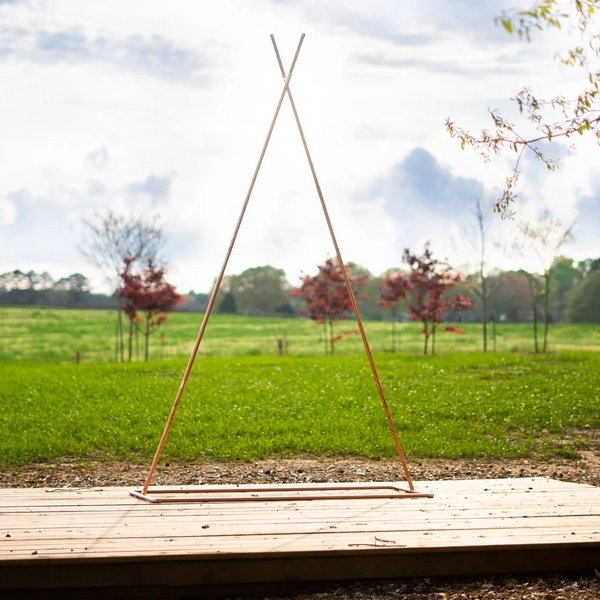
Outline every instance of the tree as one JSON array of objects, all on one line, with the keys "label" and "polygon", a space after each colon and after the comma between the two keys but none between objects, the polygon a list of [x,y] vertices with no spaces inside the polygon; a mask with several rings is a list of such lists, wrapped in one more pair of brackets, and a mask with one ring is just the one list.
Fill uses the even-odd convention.
[{"label": "tree", "polygon": [[154,216],[149,220],[133,217],[126,218],[109,210],[103,214],[97,214],[93,221],[83,220],[86,231],[86,235],[79,250],[90,263],[100,269],[111,282],[119,283],[119,276],[122,270],[124,257],[134,257],[145,262],[151,259],[156,262],[159,258],[159,253],[164,242],[162,229],[158,223],[158,217]]},{"label": "tree", "polygon": [[167,320],[166,313],[172,310],[181,299],[174,286],[165,281],[165,268],[157,266],[151,258],[147,259],[144,270],[135,270],[138,257],[125,257],[124,262],[124,267],[121,273],[122,285],[119,292],[120,297],[124,300],[123,310],[128,317],[130,322],[128,352],[128,357],[131,361],[133,333],[140,321],[138,312],[143,313],[145,322],[143,334],[145,342],[144,351],[144,360],[147,361],[149,357],[149,340],[152,330],[158,327]]},{"label": "tree", "polygon": [[0,290],[4,290],[8,291],[15,290],[23,290],[28,288],[28,279],[24,272],[19,269],[15,269],[14,271],[4,273],[0,277]]},{"label": "tree", "polygon": [[83,275],[79,273],[75,273],[60,279],[53,284],[52,289],[58,291],[65,292],[67,296],[67,302],[71,305],[76,305],[81,301],[84,296],[89,294],[91,288],[89,280]]},{"label": "tree", "polygon": [[[232,293],[235,298],[236,311],[240,314],[267,315],[289,314],[294,312],[289,301],[289,292],[291,288],[285,277],[285,272],[270,265],[265,265],[248,269],[239,274],[226,277],[223,282],[221,288],[225,294]],[[224,302],[227,296],[223,297]]]},{"label": "tree", "polygon": [[[151,260],[155,262],[159,260],[159,253],[163,243],[163,233],[156,216],[149,220],[133,217],[125,218],[109,210],[103,214],[98,213],[92,221],[83,220],[86,231],[85,238],[80,247],[80,251],[89,262],[102,271],[116,293],[122,280],[123,260],[128,257],[136,257],[143,261]],[[115,347],[116,359],[124,360],[124,352],[122,318],[122,306],[120,302],[117,309],[117,324],[116,328],[117,340]],[[121,294],[117,294],[118,299],[122,298]]]},{"label": "tree", "polygon": [[25,274],[25,276],[28,284],[26,289],[37,291],[49,289],[53,284],[53,279],[48,272],[38,273],[34,271],[30,271]]},{"label": "tree", "polygon": [[85,276],[79,273],[75,273],[55,281],[48,273],[24,272],[18,269],[0,275],[0,303],[7,305],[79,306],[84,306],[100,308],[113,308],[115,304],[114,299],[107,296],[91,293],[89,281]]},{"label": "tree", "polygon": [[435,337],[437,328],[447,310],[463,310],[471,307],[471,302],[467,297],[457,294],[450,298],[444,296],[462,279],[462,275],[452,269],[447,263],[443,263],[434,258],[428,244],[426,244],[422,255],[418,256],[410,252],[408,248],[404,250],[403,261],[410,269],[409,273],[405,274],[401,272],[389,273],[381,287],[380,303],[384,306],[389,305],[400,300],[406,299],[410,318],[421,322],[423,327],[422,332],[424,336],[424,354],[428,354],[428,345],[431,337],[431,353],[435,354]]},{"label": "tree", "polygon": [[487,352],[488,346],[488,334],[489,306],[490,296],[501,280],[498,278],[490,279],[487,268],[486,260],[488,225],[480,198],[476,198],[474,214],[476,219],[479,242],[478,245],[478,261],[477,272],[466,280],[468,286],[475,294],[479,300],[481,308],[482,336],[482,343],[483,353]]},{"label": "tree", "polygon": [[550,213],[545,211],[539,220],[534,223],[523,222],[518,224],[518,230],[522,237],[516,241],[516,249],[522,252],[524,248],[532,250],[538,260],[542,272],[543,286],[541,291],[543,302],[543,319],[544,325],[542,351],[547,353],[547,343],[550,318],[550,292],[552,278],[557,265],[557,259],[561,249],[573,239],[572,231],[573,225],[565,226],[557,219],[553,219]]},{"label": "tree", "polygon": [[61,291],[71,291],[81,293],[89,292],[91,288],[88,278],[79,273],[75,273],[65,277],[64,277],[56,281],[52,286],[53,289]]},{"label": "tree", "polygon": [[4,297],[6,303],[12,303],[22,305],[44,304],[43,300],[47,299],[47,292],[52,287],[54,282],[52,277],[46,272],[38,273],[32,270],[26,272],[17,269],[0,275],[0,292]]},{"label": "tree", "polygon": [[529,319],[531,306],[530,289],[528,279],[523,272],[511,271],[498,273],[490,276],[494,287],[490,296],[489,307],[491,312],[498,316],[499,320],[511,322],[522,322]]},{"label": "tree", "polygon": [[486,161],[506,150],[515,154],[513,170],[507,179],[502,195],[495,205],[495,210],[504,216],[513,216],[512,205],[516,198],[515,188],[519,178],[519,170],[521,158],[527,150],[550,170],[556,170],[559,165],[557,160],[547,156],[542,149],[540,142],[552,142],[558,138],[567,138],[572,142],[578,136],[593,136],[600,144],[600,72],[590,59],[600,57],[600,33],[596,27],[597,11],[600,6],[600,0],[567,0],[561,3],[554,0],[536,0],[528,10],[506,12],[496,21],[510,34],[516,34],[522,39],[530,41],[535,31],[547,29],[566,29],[573,34],[574,44],[565,50],[556,53],[556,57],[563,65],[581,70],[585,75],[578,94],[571,96],[559,94],[551,98],[538,98],[529,87],[525,87],[512,98],[520,115],[526,117],[526,121],[518,127],[495,110],[489,110],[493,127],[492,131],[483,130],[475,136],[447,118],[446,127],[451,136],[459,140],[462,148],[470,147],[478,151]]},{"label": "tree", "polygon": [[564,321],[566,316],[567,298],[570,293],[582,279],[583,275],[574,264],[574,260],[563,256],[559,256],[554,261],[552,267],[553,271],[552,278],[553,282],[551,286],[550,301],[550,310],[553,321]]},{"label": "tree", "polygon": [[79,273],[73,273],[67,277],[63,277],[52,284],[52,296],[62,297],[62,302],[68,306],[76,306],[82,303],[86,297],[89,297],[91,288],[89,280],[83,275]]},{"label": "tree", "polygon": [[389,271],[384,274],[383,278],[378,287],[379,294],[378,305],[382,308],[390,309],[391,324],[392,328],[392,351],[396,352],[398,344],[397,338],[396,324],[398,317],[400,303],[405,304],[406,294],[406,275],[395,271]]},{"label": "tree", "polygon": [[218,312],[222,314],[237,314],[237,304],[235,296],[232,291],[229,291],[224,294],[222,301],[219,303]]},{"label": "tree", "polygon": [[[328,332],[325,338],[328,342],[326,348],[328,353],[334,354],[334,344],[355,331],[340,335],[335,335],[334,328],[335,323],[350,316],[352,309],[350,297],[341,268],[334,259],[328,259],[325,263],[319,266],[317,275],[311,276],[307,275],[302,278],[302,285],[290,292],[291,297],[303,297],[307,307],[302,312],[310,317],[314,321],[323,325]],[[354,265],[350,263],[344,266],[349,274],[355,296],[359,296],[359,290],[367,284],[367,276],[353,274]]]},{"label": "tree", "polygon": [[600,270],[594,270],[572,291],[568,298],[567,311],[567,315],[570,322],[581,323],[600,323]]},{"label": "tree", "polygon": [[539,353],[539,345],[538,326],[539,322],[538,313],[538,307],[540,295],[540,290],[542,286],[535,275],[525,270],[520,270],[518,273],[522,276],[527,284],[527,287],[529,295],[529,300],[532,317],[534,344],[534,352]]},{"label": "tree", "polygon": [[578,271],[580,272],[582,277],[586,277],[592,272],[596,270],[600,269],[600,258],[592,259],[588,258],[578,262],[577,267]]}]

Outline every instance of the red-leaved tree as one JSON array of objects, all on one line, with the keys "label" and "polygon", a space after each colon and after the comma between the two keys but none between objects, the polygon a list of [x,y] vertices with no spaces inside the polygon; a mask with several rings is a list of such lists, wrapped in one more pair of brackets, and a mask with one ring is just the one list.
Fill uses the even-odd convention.
[{"label": "red-leaved tree", "polygon": [[[410,319],[422,322],[422,332],[424,336],[424,354],[428,354],[429,340],[431,338],[431,354],[435,353],[435,336],[438,325],[449,310],[463,310],[471,307],[471,302],[467,297],[457,294],[449,298],[446,294],[462,280],[462,275],[450,267],[447,263],[443,263],[434,258],[428,244],[426,244],[422,255],[418,256],[410,252],[408,248],[404,250],[403,261],[411,270],[407,273],[388,273],[380,287],[380,305],[384,307],[392,307],[400,300],[406,301]],[[454,331],[451,327],[447,331]]]},{"label": "red-leaved tree", "polygon": [[[294,297],[302,297],[306,303],[306,308],[300,311],[316,322],[322,324],[325,330],[326,350],[329,354],[334,354],[334,346],[336,342],[356,332],[355,330],[336,335],[334,331],[334,324],[338,321],[348,318],[352,312],[352,307],[350,297],[341,268],[335,259],[329,259],[318,267],[319,271],[316,275],[302,277],[302,284],[289,293]],[[368,275],[359,275],[351,273],[356,266],[350,263],[345,266],[349,275],[355,296],[367,297],[363,294],[359,294],[359,290],[365,286],[368,280]]]},{"label": "red-leaved tree", "polygon": [[[176,304],[181,301],[181,297],[176,291],[174,286],[165,281],[165,269],[155,264],[153,259],[148,259],[143,269],[137,268],[137,257],[124,257],[124,267],[120,275],[122,284],[119,293],[124,302],[123,309],[129,320],[128,356],[130,361],[132,354],[132,343],[134,331],[138,331],[139,323],[144,323],[143,333],[144,339],[144,360],[147,361],[149,356],[149,342],[151,332],[167,320],[166,313],[172,310]],[[142,313],[144,317],[140,317],[138,313]]]},{"label": "red-leaved tree", "polygon": [[398,316],[398,312],[399,304],[406,299],[407,293],[407,279],[402,273],[396,272],[389,272],[385,274],[383,282],[379,286],[379,299],[378,306],[390,309],[391,314],[392,334],[392,351],[396,353],[397,347],[397,340],[396,323]]}]

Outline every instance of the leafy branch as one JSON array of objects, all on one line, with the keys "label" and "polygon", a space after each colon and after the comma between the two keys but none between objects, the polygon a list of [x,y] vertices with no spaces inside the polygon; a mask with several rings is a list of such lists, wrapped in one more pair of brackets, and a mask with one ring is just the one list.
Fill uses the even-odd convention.
[{"label": "leafy branch", "polygon": [[[516,155],[512,172],[506,179],[502,194],[495,204],[493,209],[505,219],[514,216],[512,208],[516,198],[515,190],[520,174],[519,166],[526,150],[550,170],[559,169],[559,160],[546,155],[538,145],[542,142],[551,142],[559,138],[592,135],[600,145],[600,70],[591,69],[591,61],[600,57],[600,34],[593,29],[596,10],[600,5],[600,0],[572,0],[560,3],[556,0],[539,0],[531,9],[513,13],[505,13],[496,20],[509,34],[514,34],[530,42],[534,31],[569,28],[569,34],[577,36],[577,41],[571,48],[558,52],[555,57],[564,65],[587,70],[587,82],[581,92],[574,98],[568,99],[560,95],[550,99],[539,99],[529,87],[525,87],[512,98],[520,114],[525,116],[533,128],[525,133],[513,123],[494,110],[488,110],[494,127],[491,131],[484,129],[475,135],[454,123],[449,117],[444,124],[451,137],[459,141],[462,149],[469,147],[477,151],[485,162],[507,150]],[[562,8],[566,4],[569,10]]]}]

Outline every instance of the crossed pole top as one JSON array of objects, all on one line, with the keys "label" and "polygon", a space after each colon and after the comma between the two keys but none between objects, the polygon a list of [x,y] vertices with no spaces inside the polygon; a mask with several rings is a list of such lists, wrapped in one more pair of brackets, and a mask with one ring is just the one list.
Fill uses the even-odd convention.
[{"label": "crossed pole top", "polygon": [[270,36],[283,80],[283,86],[245,198],[218,276],[215,281],[203,319],[172,407],[143,487],[142,496],[147,494],[171,428],[176,413],[184,392],[220,288],[238,234],[259,172],[283,102],[287,94],[292,109],[327,225],[335,251],[336,257],[344,279],[352,307],[377,390],[403,471],[411,492],[415,492],[413,483],[380,380],[359,312],[350,277],[343,261],[324,198],[292,94],[290,87],[290,83],[305,36],[303,32],[299,39],[296,50],[289,68],[286,73],[273,33]]}]

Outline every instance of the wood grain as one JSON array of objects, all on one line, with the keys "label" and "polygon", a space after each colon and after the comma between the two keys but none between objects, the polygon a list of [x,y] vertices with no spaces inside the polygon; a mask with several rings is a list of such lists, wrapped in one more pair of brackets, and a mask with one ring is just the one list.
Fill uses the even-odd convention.
[{"label": "wood grain", "polygon": [[[130,496],[127,488],[63,489],[0,489],[0,590],[61,589],[87,581],[91,588],[109,589],[118,572],[122,586],[141,589],[151,585],[159,564],[166,585],[188,585],[197,592],[209,583],[227,587],[227,582],[248,583],[338,578],[377,577],[476,573],[542,569],[589,569],[600,564],[600,488],[541,478],[421,482],[415,488],[434,492],[435,498],[392,499],[384,498],[295,500],[272,502],[150,504]],[[227,494],[237,486],[204,486],[205,490]]]}]

